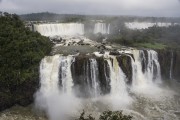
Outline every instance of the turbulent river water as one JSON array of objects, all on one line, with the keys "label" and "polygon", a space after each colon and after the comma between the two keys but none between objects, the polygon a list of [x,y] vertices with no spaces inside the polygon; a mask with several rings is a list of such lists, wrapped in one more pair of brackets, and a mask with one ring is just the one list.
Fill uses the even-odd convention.
[{"label": "turbulent river water", "polygon": [[[70,119],[73,119],[78,118],[83,109],[85,110],[87,115],[91,114],[97,118],[98,118],[101,112],[105,110],[123,110],[124,115],[125,114],[129,114],[133,116],[133,120],[179,120],[180,118],[180,99],[179,94],[174,94],[176,93],[167,87],[159,88],[155,88],[154,86],[153,90],[156,90],[151,93],[152,89],[144,91],[143,92],[145,93],[131,93],[131,95],[132,101],[128,104],[124,104],[124,101],[127,102],[126,99],[110,96],[105,96],[92,99],[78,99],[71,97],[61,95],[62,98],[63,96],[65,101],[61,100],[62,103],[58,106],[56,107],[61,107],[59,108],[55,108],[57,104],[52,101],[52,106],[50,107],[54,107],[52,111],[49,111],[49,117],[45,115],[39,111],[37,111],[36,107],[33,105],[26,107],[15,106],[0,113],[0,120],[41,120],[56,119],[60,120],[63,119],[62,116],[59,116],[60,114],[63,115],[62,114]],[[66,110],[63,112],[67,111],[64,113],[60,110]],[[57,118],[53,118],[55,117],[59,117]],[[50,115],[55,115],[53,116]]]}]

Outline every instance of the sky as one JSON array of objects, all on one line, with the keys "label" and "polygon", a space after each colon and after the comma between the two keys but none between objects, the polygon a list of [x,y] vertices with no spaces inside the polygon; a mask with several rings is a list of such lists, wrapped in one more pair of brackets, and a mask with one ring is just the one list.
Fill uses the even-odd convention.
[{"label": "sky", "polygon": [[0,0],[0,11],[4,11],[12,13],[21,14],[33,13],[44,12],[50,12],[62,14],[81,14],[102,15],[126,15],[141,16],[145,16],[166,17],[180,17],[180,0]]}]

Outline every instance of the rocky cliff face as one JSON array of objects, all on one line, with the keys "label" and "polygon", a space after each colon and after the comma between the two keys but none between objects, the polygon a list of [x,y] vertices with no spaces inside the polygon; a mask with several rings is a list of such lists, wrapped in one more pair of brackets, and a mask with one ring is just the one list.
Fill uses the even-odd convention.
[{"label": "rocky cliff face", "polygon": [[174,52],[174,56],[173,63],[174,61],[173,66],[172,77],[180,82],[180,51],[176,51]]},{"label": "rocky cliff face", "polygon": [[168,80],[172,79],[176,80],[180,82],[180,51],[164,50],[157,50],[160,64],[161,66],[161,73],[163,80],[170,81]]},{"label": "rocky cliff face", "polygon": [[[92,80],[91,67],[91,60],[94,59],[97,61],[97,79],[99,80],[99,84],[101,93],[100,93],[101,95],[109,93],[111,88],[110,87],[110,69],[107,62],[105,58],[101,57],[91,56],[80,56],[82,55],[75,57],[75,61],[73,62],[71,67],[72,77],[74,81],[75,88],[79,90],[77,91],[82,91],[83,93],[78,93],[77,97],[78,96],[80,96],[85,95],[82,97],[86,97],[90,95],[90,93],[86,93],[84,94],[84,91],[89,92],[85,89],[87,89],[87,84],[91,85],[93,84],[91,78]],[[130,56],[125,55],[121,54],[123,55],[115,55],[116,59],[117,59],[118,63],[126,77],[127,83],[127,84],[131,84],[132,82],[132,69],[131,60]],[[111,58],[109,59],[112,61],[113,61]],[[88,83],[89,82],[91,83]]]}]

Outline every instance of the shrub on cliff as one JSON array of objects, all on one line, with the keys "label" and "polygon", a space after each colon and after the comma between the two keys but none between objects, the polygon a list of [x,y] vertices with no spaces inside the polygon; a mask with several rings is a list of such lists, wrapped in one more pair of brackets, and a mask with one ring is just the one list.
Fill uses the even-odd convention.
[{"label": "shrub on cliff", "polygon": [[[100,115],[99,120],[131,120],[132,118],[133,117],[129,115],[125,115],[121,112],[123,111],[111,111],[107,110],[109,111],[105,111]],[[84,118],[85,112],[83,111],[80,116],[77,120],[95,120],[95,118],[90,115],[88,115],[86,119],[85,116]]]},{"label": "shrub on cliff", "polygon": [[[47,37],[42,37],[39,33],[30,31],[29,29],[25,27],[23,23],[19,18],[18,16],[13,14],[13,15],[6,13],[0,15],[0,98],[0,104],[2,103],[5,98],[1,96],[2,95],[1,93],[6,94],[6,96],[11,94],[16,94],[14,92],[18,89],[20,85],[24,84],[25,82],[29,82],[30,84],[30,81],[34,80],[38,81],[38,72],[39,64],[42,58],[46,55],[50,53],[51,49],[51,44]],[[17,97],[14,95],[13,97],[14,101]],[[7,97],[11,98],[11,95]],[[19,90],[23,93],[24,91]]]}]

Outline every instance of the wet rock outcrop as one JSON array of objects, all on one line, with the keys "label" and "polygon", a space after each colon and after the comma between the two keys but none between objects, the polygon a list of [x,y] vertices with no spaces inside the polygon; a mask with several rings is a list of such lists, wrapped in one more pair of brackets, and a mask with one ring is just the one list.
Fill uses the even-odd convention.
[{"label": "wet rock outcrop", "polygon": [[[94,79],[98,79],[99,81],[100,93],[101,95],[108,94],[110,91],[110,69],[108,64],[106,58],[102,57],[91,56],[83,56],[79,55],[81,56],[76,56],[74,61],[71,66],[72,77],[73,79],[74,85],[74,89],[77,89],[77,91],[82,91],[82,93],[75,93],[80,97],[85,97],[90,96],[91,92],[87,90],[89,88],[85,87],[87,88],[83,87],[89,85],[89,87],[92,87],[92,79],[93,76],[91,72],[92,68],[91,67],[91,61],[94,59],[97,63],[96,70],[97,68],[96,74],[97,78],[93,78]],[[126,81],[129,84],[133,83],[132,82],[132,73],[131,58],[128,56],[123,54],[121,55],[116,56],[117,62],[118,60],[119,65],[125,74],[127,78]],[[110,58],[109,58],[110,60],[112,59]]]},{"label": "wet rock outcrop", "polygon": [[161,71],[162,79],[168,81],[171,79],[178,80],[176,81],[180,82],[180,51],[170,50],[157,50],[160,64],[161,66]]},{"label": "wet rock outcrop", "polygon": [[127,78],[127,81],[125,81],[129,84],[133,83],[132,82],[132,69],[131,58],[129,56],[125,55],[120,55],[122,56],[118,56],[117,59],[119,63],[119,65],[125,74]]},{"label": "wet rock outcrop", "polygon": [[180,82],[180,51],[175,51],[174,54],[173,59],[174,57],[173,61],[174,63],[173,66],[172,77]]},{"label": "wet rock outcrop", "polygon": [[[92,75],[91,70],[91,60],[95,59],[97,62],[97,67],[96,65],[97,72],[96,70],[97,78],[94,79],[99,79],[100,93],[101,94],[106,94],[110,92],[110,88],[109,83],[110,83],[109,72],[110,74],[109,69],[107,63],[107,62],[104,58],[100,57],[90,56],[76,56],[74,61],[71,66],[72,77],[74,82],[74,88],[79,90],[76,91],[82,91],[82,93],[75,93],[80,97],[85,97],[90,96],[91,92],[90,94],[91,91],[86,90],[89,89],[82,86],[87,86],[88,83],[89,87],[92,87],[92,83],[91,79]],[[79,87],[80,86],[82,87]]]}]

